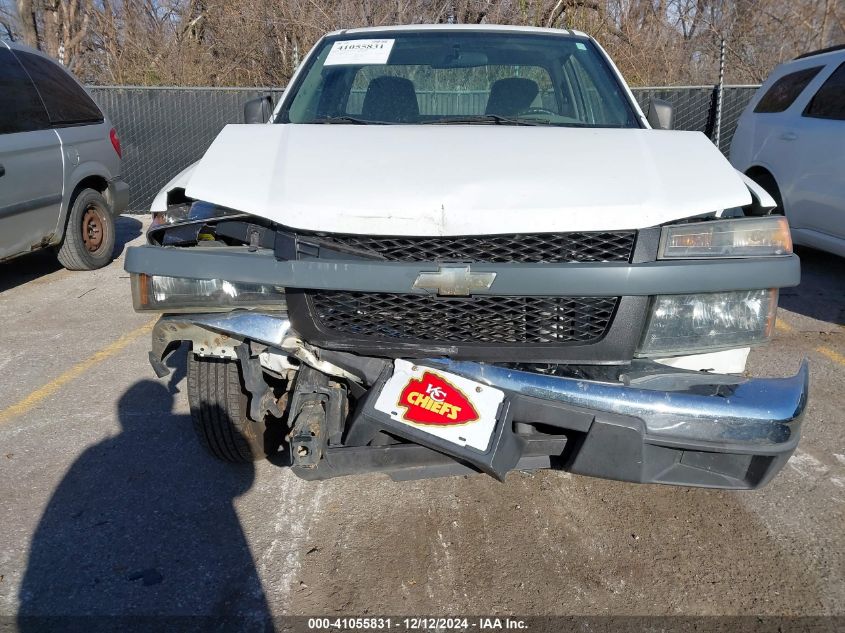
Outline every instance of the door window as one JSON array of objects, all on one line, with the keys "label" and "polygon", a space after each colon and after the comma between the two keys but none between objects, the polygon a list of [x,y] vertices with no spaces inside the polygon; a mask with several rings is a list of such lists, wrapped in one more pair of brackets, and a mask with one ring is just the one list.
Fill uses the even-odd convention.
[{"label": "door window", "polygon": [[840,120],[845,120],[845,63],[842,63],[830,76],[819,89],[810,102],[804,112],[804,116],[818,118]]},{"label": "door window", "polygon": [[4,47],[0,47],[0,134],[32,131],[49,128],[50,124],[45,110],[37,92],[26,73],[10,51]]},{"label": "door window", "polygon": [[754,109],[754,113],[776,113],[786,111],[809,83],[824,66],[818,66],[797,71],[786,75],[777,80],[769,89]]},{"label": "door window", "polygon": [[75,81],[57,64],[39,55],[18,51],[17,56],[32,79],[46,107],[50,121],[54,125],[67,125],[103,122],[103,116],[98,107],[81,86]]},{"label": "door window", "polygon": [[[595,124],[600,121],[605,121],[611,126],[624,127],[626,118],[626,114],[618,105],[624,97],[618,86],[611,86],[604,76],[590,68],[588,64],[595,64],[596,60],[573,54],[566,61],[563,66],[564,76],[564,94],[574,94],[575,107],[579,111],[579,118],[586,123]],[[613,99],[607,99],[612,90]]]}]

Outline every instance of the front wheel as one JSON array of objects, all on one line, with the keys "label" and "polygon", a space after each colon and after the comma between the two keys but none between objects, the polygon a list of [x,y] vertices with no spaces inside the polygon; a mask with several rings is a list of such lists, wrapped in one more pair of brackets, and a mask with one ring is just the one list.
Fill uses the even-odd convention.
[{"label": "front wheel", "polygon": [[115,243],[115,225],[113,216],[106,200],[100,193],[92,189],[83,189],[76,197],[70,211],[63,241],[58,252],[58,261],[68,270],[93,270],[103,267],[111,261]]},{"label": "front wheel", "polygon": [[213,456],[224,461],[245,463],[265,458],[265,424],[248,418],[248,395],[242,384],[238,363],[232,360],[198,357],[189,352],[187,370],[189,401],[194,430],[202,446]]}]

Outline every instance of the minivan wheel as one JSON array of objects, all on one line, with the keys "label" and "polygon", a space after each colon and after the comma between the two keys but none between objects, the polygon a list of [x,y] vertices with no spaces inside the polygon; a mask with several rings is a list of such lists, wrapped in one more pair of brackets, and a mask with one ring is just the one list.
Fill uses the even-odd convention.
[{"label": "minivan wheel", "polygon": [[245,463],[265,458],[265,422],[256,422],[248,417],[248,395],[242,384],[238,363],[233,360],[199,357],[189,352],[187,369],[188,387],[188,397],[194,430],[202,446],[213,456],[224,461]]},{"label": "minivan wheel", "polygon": [[76,197],[70,212],[63,241],[58,252],[59,262],[68,270],[91,270],[103,267],[111,261],[115,243],[115,228],[114,219],[107,202],[100,193],[92,189],[83,189]]}]

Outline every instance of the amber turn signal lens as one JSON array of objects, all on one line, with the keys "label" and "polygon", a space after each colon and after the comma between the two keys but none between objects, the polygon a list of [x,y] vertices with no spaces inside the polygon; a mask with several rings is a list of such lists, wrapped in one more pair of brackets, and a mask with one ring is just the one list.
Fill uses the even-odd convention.
[{"label": "amber turn signal lens", "polygon": [[787,219],[782,216],[769,216],[698,222],[665,226],[662,231],[659,255],[659,259],[730,258],[777,256],[792,254],[792,241]]}]

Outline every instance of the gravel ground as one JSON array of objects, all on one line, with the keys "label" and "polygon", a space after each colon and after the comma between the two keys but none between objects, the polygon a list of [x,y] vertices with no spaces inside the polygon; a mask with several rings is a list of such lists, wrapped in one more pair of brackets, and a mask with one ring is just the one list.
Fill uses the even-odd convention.
[{"label": "gravel ground", "polygon": [[[48,252],[0,264],[0,309],[5,353],[0,360],[0,616],[92,614],[129,615],[443,614],[845,615],[845,437],[842,427],[845,381],[845,283],[843,259],[803,250],[804,280],[799,288],[783,292],[775,342],[752,353],[748,370],[757,376],[793,374],[803,356],[812,360],[812,392],[801,447],[769,486],[757,492],[724,492],[611,482],[555,472],[512,473],[503,484],[483,475],[401,483],[376,475],[308,483],[266,462],[239,468],[219,463],[201,453],[192,435],[185,394],[184,361],[177,361],[172,379],[157,381],[146,360],[150,316],[134,314],[122,260],[91,274],[62,271]],[[141,240],[142,222],[132,216],[120,219],[120,244]]]}]

